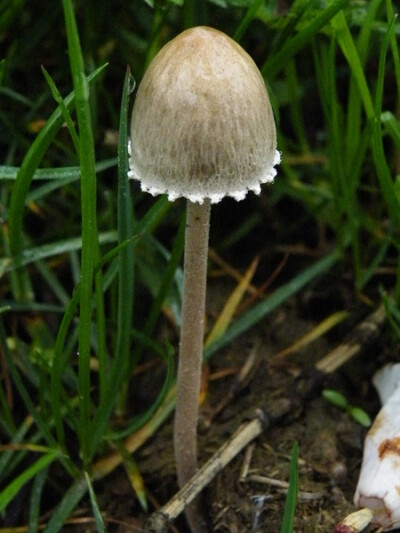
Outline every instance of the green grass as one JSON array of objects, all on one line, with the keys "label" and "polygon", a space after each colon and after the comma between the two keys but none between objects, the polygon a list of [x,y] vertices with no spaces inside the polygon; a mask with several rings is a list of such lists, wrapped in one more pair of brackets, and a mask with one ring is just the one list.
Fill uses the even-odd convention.
[{"label": "green grass", "polygon": [[[65,492],[58,491],[46,531],[59,532],[81,499],[87,494],[99,532],[104,526],[94,483],[109,471],[99,463],[114,445],[124,449],[124,440],[143,428],[151,434],[170,414],[173,407],[174,364],[180,315],[184,221],[182,203],[171,206],[165,198],[149,198],[127,179],[127,146],[134,87],[161,45],[180,31],[197,23],[214,26],[237,39],[255,58],[266,80],[276,118],[282,161],[274,186],[264,188],[261,198],[249,198],[252,210],[239,206],[241,215],[232,217],[232,204],[224,203],[213,211],[211,246],[235,264],[235,246],[241,246],[251,258],[258,254],[275,266],[281,258],[274,252],[279,245],[300,243],[316,252],[317,259],[305,258],[264,297],[237,318],[204,353],[208,359],[307,287],[334,271],[351,279],[352,297],[377,303],[383,297],[395,335],[399,334],[400,268],[400,191],[396,159],[400,145],[400,126],[395,114],[400,101],[399,23],[390,0],[372,0],[368,2],[295,0],[287,13],[279,11],[278,2],[218,0],[147,2],[143,0],[117,1],[100,7],[91,0],[79,4],[66,0],[35,9],[22,0],[10,3],[0,1],[0,40],[5,56],[0,58],[0,136],[2,159],[0,169],[0,340],[1,351],[0,440],[10,445],[0,453],[0,510],[4,512],[23,487],[28,487],[31,495],[23,520],[32,533],[39,530],[46,491],[52,490],[51,478],[55,462],[65,477]],[[162,371],[150,407],[133,402],[131,391],[142,387],[138,366],[153,360]],[[292,529],[295,497],[293,493],[285,519],[284,531]],[[250,250],[246,238],[263,233],[266,240]],[[163,325],[173,332],[169,341],[158,340]],[[225,217],[234,222],[225,229],[221,227]],[[379,277],[380,270],[390,270],[390,276]],[[268,230],[273,216],[277,222]]]},{"label": "green grass", "polygon": [[299,447],[297,442],[295,442],[292,449],[290,466],[289,485],[288,489],[280,532],[283,533],[289,533],[293,530],[298,491],[298,461]]}]

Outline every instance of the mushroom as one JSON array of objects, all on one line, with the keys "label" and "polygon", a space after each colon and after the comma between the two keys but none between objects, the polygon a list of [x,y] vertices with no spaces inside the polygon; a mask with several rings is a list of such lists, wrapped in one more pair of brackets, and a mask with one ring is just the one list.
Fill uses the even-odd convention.
[{"label": "mushroom", "polygon": [[[273,167],[280,162],[280,155],[276,148],[276,133],[273,115],[263,78],[251,57],[235,42],[224,33],[208,27],[195,27],[183,32],[163,47],[152,61],[139,86],[132,114],[130,150],[130,177],[140,181],[142,190],[154,195],[166,194],[171,201],[183,196],[187,201],[182,307],[176,407],[174,429],[174,445],[179,485],[183,486],[197,471],[197,430],[204,324],[210,204],[217,203],[227,196],[242,201],[249,190],[260,194],[260,184],[273,181],[276,171]],[[187,514],[192,531],[204,530],[198,525],[199,517],[189,509]]]},{"label": "mushroom", "polygon": [[373,514],[372,524],[382,528],[382,531],[388,531],[400,527],[400,363],[386,365],[373,376],[373,383],[377,390],[381,401],[382,407],[367,434],[365,439],[362,463],[358,482],[354,498],[354,502],[357,507],[370,509]]}]

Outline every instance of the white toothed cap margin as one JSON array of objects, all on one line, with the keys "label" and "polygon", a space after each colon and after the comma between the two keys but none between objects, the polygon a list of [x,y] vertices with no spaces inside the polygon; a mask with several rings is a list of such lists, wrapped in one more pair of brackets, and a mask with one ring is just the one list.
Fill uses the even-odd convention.
[{"label": "white toothed cap margin", "polygon": [[207,197],[215,204],[226,196],[242,200],[249,190],[259,194],[262,183],[272,182],[276,173],[274,166],[280,162],[280,154],[276,149],[276,131],[271,107],[263,79],[253,60],[239,45],[223,33],[208,27],[196,27],[185,31],[163,47],[151,63],[140,84],[132,113],[129,177],[140,181],[142,189],[154,195],[167,194],[170,200],[182,197],[201,204]]},{"label": "white toothed cap margin", "polygon": [[380,396],[383,400],[383,406],[379,412],[365,439],[363,458],[359,479],[354,498],[354,502],[357,507],[367,507],[374,513],[373,524],[382,528],[385,532],[400,526],[400,364],[386,366],[375,374],[373,381],[378,390]]}]

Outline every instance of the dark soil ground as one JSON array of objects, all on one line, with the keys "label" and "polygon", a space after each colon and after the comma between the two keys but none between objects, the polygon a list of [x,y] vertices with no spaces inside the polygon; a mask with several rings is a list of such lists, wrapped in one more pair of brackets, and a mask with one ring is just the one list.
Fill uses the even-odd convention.
[{"label": "dark soil ground", "polygon": [[[399,355],[384,347],[394,343],[385,325],[373,341],[361,347],[358,354],[332,374],[321,380],[315,372],[315,364],[354,333],[356,326],[373,310],[366,305],[354,303],[350,318],[323,337],[292,353],[281,357],[277,355],[316,326],[321,292],[328,294],[325,279],[321,287],[315,286],[292,300],[270,316],[256,328],[211,359],[206,370],[208,387],[201,410],[199,445],[202,464],[212,455],[258,407],[272,414],[285,405],[285,414],[278,423],[274,423],[258,438],[236,457],[209,485],[203,493],[203,504],[211,532],[237,533],[279,532],[284,508],[292,447],[295,441],[299,443],[299,490],[294,531],[300,533],[333,532],[335,524],[354,509],[352,501],[358,477],[366,429],[353,420],[349,414],[330,404],[320,395],[324,387],[342,392],[351,404],[363,408],[373,418],[379,409],[378,398],[370,382],[373,372],[386,361],[396,359]],[[177,491],[173,456],[171,424],[169,420],[135,456],[144,478],[151,506],[164,505]],[[99,488],[101,506],[109,518],[109,531],[140,531],[144,519],[123,469],[119,468],[103,481]],[[238,382],[239,371],[248,359],[252,359],[251,369],[242,381]],[[213,310],[213,295],[225,292],[217,283],[211,284],[209,308]],[[181,516],[170,531],[184,533],[188,531]],[[335,288],[336,296],[346,294],[346,288],[340,286]],[[299,319],[299,308],[303,314],[306,318]],[[84,531],[94,531],[87,524]],[[85,515],[85,510],[81,507],[80,514]],[[91,514],[87,507],[86,516]]]}]

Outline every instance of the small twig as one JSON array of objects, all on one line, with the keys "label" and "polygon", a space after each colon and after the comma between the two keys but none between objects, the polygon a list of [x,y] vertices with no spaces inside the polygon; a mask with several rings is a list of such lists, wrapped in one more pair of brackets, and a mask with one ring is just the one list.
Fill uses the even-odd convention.
[{"label": "small twig", "polygon": [[251,349],[249,354],[234,380],[232,385],[222,400],[213,408],[206,421],[208,427],[210,426],[215,417],[220,414],[223,409],[232,401],[236,394],[246,386],[254,373],[259,355],[259,341],[257,341]]},{"label": "small twig", "polygon": [[365,349],[367,345],[377,337],[386,318],[386,313],[383,303],[376,310],[365,318],[350,334],[347,339],[320,361],[316,365],[316,369],[325,373],[332,373],[349,360],[360,352],[361,349]]},{"label": "small twig", "polygon": [[253,454],[255,448],[255,444],[253,443],[247,447],[245,451],[244,458],[242,466],[240,473],[239,480],[242,482],[246,480],[250,467],[250,465]]},{"label": "small twig", "polygon": [[262,433],[263,429],[263,414],[260,409],[255,418],[248,422],[243,424],[235,433],[205,464],[179,492],[164,506],[159,510],[152,514],[146,522],[144,528],[144,533],[165,533],[170,522],[174,520],[183,510],[220,471],[248,444]]},{"label": "small twig", "polygon": [[263,476],[254,474],[250,476],[249,476],[246,481],[249,482],[254,482],[275,487],[281,489],[287,490],[289,485],[288,482],[280,480],[266,476]]},{"label": "small twig", "polygon": [[[280,480],[266,476],[256,475],[255,474],[246,478],[246,482],[253,482],[277,488],[280,492],[287,493],[290,484],[286,481]],[[324,497],[324,492],[314,492],[298,491],[298,497],[299,501],[307,501],[318,500]]]}]

